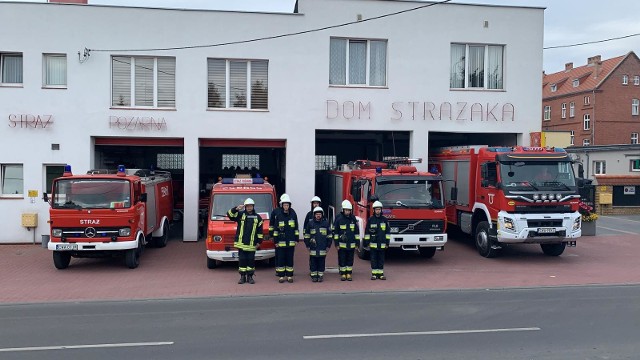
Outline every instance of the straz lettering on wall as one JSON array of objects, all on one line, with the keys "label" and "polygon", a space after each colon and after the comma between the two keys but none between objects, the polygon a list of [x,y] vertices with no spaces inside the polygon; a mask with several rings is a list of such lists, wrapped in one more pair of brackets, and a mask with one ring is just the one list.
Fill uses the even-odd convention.
[{"label": "straz lettering on wall", "polygon": [[148,131],[162,131],[167,129],[167,123],[165,118],[126,116],[109,116],[109,129]]},{"label": "straz lettering on wall", "polygon": [[11,114],[8,116],[9,124],[8,124],[10,128],[38,128],[45,129],[53,125],[53,115],[44,115],[22,114]]}]

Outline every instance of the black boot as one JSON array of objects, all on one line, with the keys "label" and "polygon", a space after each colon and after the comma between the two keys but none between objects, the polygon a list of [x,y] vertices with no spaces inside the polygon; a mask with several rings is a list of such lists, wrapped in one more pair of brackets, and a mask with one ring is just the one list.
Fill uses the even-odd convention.
[{"label": "black boot", "polygon": [[255,284],[255,282],[253,278],[253,274],[249,274],[247,277],[247,282],[250,284]]},{"label": "black boot", "polygon": [[245,283],[247,279],[245,274],[241,274],[240,281],[239,279],[238,284],[243,284]]}]

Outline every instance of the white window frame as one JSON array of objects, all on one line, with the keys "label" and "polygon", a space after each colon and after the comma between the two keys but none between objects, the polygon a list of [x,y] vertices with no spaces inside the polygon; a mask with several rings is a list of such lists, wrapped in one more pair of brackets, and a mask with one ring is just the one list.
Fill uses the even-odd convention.
[{"label": "white window frame", "polygon": [[[22,87],[24,82],[24,57],[23,53],[19,52],[0,52],[0,86],[7,87]],[[4,77],[5,57],[8,56],[20,56],[22,59],[22,67],[21,82],[12,83],[8,82],[4,82]]]},{"label": "white window frame", "polygon": [[[242,59],[220,58],[208,58],[207,62],[211,60],[216,60],[225,61],[225,92],[224,107],[209,107],[209,95],[208,91],[209,78],[209,74],[207,69],[207,110],[221,110],[244,111],[268,111],[269,107],[269,68],[270,62],[266,59]],[[252,99],[252,62],[266,62],[267,66],[267,101],[266,108],[253,108]],[[246,107],[236,107],[232,106],[231,91],[231,62],[246,62]],[[206,67],[210,66],[208,62]]]},{"label": "white window frame", "polygon": [[[496,91],[504,91],[506,88],[506,73],[505,69],[506,65],[506,46],[502,44],[487,44],[465,43],[452,43],[451,45],[465,45],[465,68],[463,86],[461,87],[451,87],[451,78],[450,81],[450,90],[473,90]],[[484,76],[483,81],[484,87],[471,87],[468,85],[469,67],[469,50],[471,46],[484,46],[484,67],[483,71]],[[489,46],[496,46],[502,48],[502,87],[498,88],[488,88],[488,73],[487,68],[489,64]]]},{"label": "white window frame", "polygon": [[544,107],[544,121],[548,121],[551,120],[551,106],[548,105]]},{"label": "white window frame", "polygon": [[628,85],[629,81],[629,76],[625,74],[625,75],[622,76],[622,85]]},{"label": "white window frame", "polygon": [[583,139],[583,146],[589,146],[590,144],[590,139]]},{"label": "white window frame", "polygon": [[64,171],[64,168],[66,164],[43,164],[43,184],[42,182],[43,188],[43,193],[45,192],[49,193],[52,189],[48,185],[47,178],[48,168],[54,167],[61,168],[62,171],[58,171],[61,177]]},{"label": "white window frame", "polygon": [[576,131],[572,130],[570,132],[570,145],[576,145],[574,144],[575,138],[575,132]]},{"label": "white window frame", "polygon": [[584,105],[590,105],[590,96],[585,96],[584,99]]},{"label": "white window frame", "polygon": [[567,108],[567,104],[566,103],[562,103],[561,106],[561,117],[562,119],[566,119]]},{"label": "white window frame", "polygon": [[550,87],[551,92],[556,92],[557,90],[557,84],[551,84]]},{"label": "white window frame", "polygon": [[631,135],[631,144],[638,144],[639,133],[637,132],[632,132]]},{"label": "white window frame", "polygon": [[630,159],[630,171],[635,172],[640,172],[640,166],[636,168],[635,166],[637,162],[638,163],[640,164],[640,159]]},{"label": "white window frame", "polygon": [[594,175],[602,175],[606,174],[606,161],[593,161],[593,167]]},{"label": "white window frame", "polygon": [[[24,165],[20,163],[2,163],[0,166],[0,197],[7,198],[24,198]],[[22,178],[18,180],[20,181],[22,185],[19,193],[4,193],[5,187],[5,175],[7,167],[20,167],[22,174]]]},{"label": "white window frame", "polygon": [[[67,68],[67,55],[60,53],[43,53],[43,63],[42,61],[43,69],[43,75],[42,84],[43,88],[60,89],[67,89],[67,77],[68,73]],[[47,58],[52,57],[64,58],[65,69],[64,70],[64,84],[47,84],[48,74]]]},{"label": "white window frame", "polygon": [[588,113],[583,115],[583,130],[589,130],[591,129],[590,122],[591,122],[590,117],[590,113],[589,115]]},{"label": "white window frame", "polygon": [[578,79],[574,79],[572,82],[572,86],[575,87],[579,87],[580,83],[580,80]]},{"label": "white window frame", "polygon": [[569,116],[570,118],[574,118],[575,116],[575,102],[570,102],[569,107]]},{"label": "white window frame", "polygon": [[640,84],[640,77],[639,75],[635,75],[634,78],[634,84],[635,86],[639,86]]},{"label": "white window frame", "polygon": [[[158,95],[159,91],[158,86],[158,58],[170,59],[173,58],[175,62],[175,57],[140,56],[114,55],[110,57],[111,85],[111,96],[110,98],[111,108],[134,109],[167,109],[172,110],[176,109],[176,74],[177,62],[174,68],[174,91],[173,98],[174,106],[158,106]],[[136,86],[135,73],[136,59],[153,59],[153,106],[143,106],[135,104]],[[113,104],[113,58],[129,58],[131,62],[130,65],[130,105],[121,105]]]},{"label": "white window frame", "polygon": [[[388,39],[373,39],[355,38],[331,37],[330,40],[345,40],[345,44],[346,48],[345,53],[345,84],[333,84],[329,83],[329,87],[359,87],[382,88],[388,88],[388,66],[389,62],[388,49]],[[351,84],[350,81],[349,65],[350,57],[350,41],[359,42],[366,42],[366,47],[365,51],[366,55],[365,68],[365,84]],[[371,73],[370,75],[371,57],[371,41],[381,42],[385,42],[385,64],[384,85],[370,85],[370,81]]]},{"label": "white window frame", "polygon": [[640,99],[632,99],[632,107],[631,114],[632,116],[636,116],[640,115]]}]

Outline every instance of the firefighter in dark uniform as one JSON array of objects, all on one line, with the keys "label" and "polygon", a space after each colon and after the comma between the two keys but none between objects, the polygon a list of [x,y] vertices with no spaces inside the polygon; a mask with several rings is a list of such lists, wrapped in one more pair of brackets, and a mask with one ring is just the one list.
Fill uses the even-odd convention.
[{"label": "firefighter in dark uniform", "polygon": [[352,203],[348,200],[342,201],[342,212],[337,215],[334,222],[332,231],[336,247],[338,250],[338,257],[340,277],[341,281],[352,281],[352,275],[355,249],[359,246],[359,239],[360,233],[357,219],[352,212]]},{"label": "firefighter in dark uniform", "polygon": [[318,207],[321,207],[321,200],[318,196],[314,196],[311,200],[311,209],[306,215],[304,219],[303,228],[304,229],[310,221],[313,221],[314,215],[314,209]]},{"label": "firefighter in dark uniform", "polygon": [[279,278],[279,283],[283,283],[286,279],[289,283],[293,282],[294,267],[293,267],[295,246],[299,240],[298,218],[296,213],[291,207],[291,200],[287,194],[283,194],[280,199],[280,203],[281,207],[274,209],[270,217],[269,234],[273,240],[276,248],[276,274]]},{"label": "firefighter in dark uniform", "polygon": [[255,272],[255,253],[263,238],[263,220],[261,216],[254,211],[255,203],[251,198],[247,198],[242,205],[230,209],[227,214],[229,218],[237,223],[237,229],[235,237],[234,245],[238,250],[239,269],[240,277],[239,284],[243,284],[248,281],[251,285],[255,283],[253,276]]},{"label": "firefighter in dark uniform", "polygon": [[325,269],[325,262],[328,249],[331,247],[332,240],[329,223],[323,216],[323,209],[320,207],[316,207],[313,211],[314,216],[313,220],[308,223],[304,229],[304,240],[310,256],[309,261],[310,273],[312,282],[322,282]]},{"label": "firefighter in dark uniform", "polygon": [[369,247],[372,273],[371,280],[386,280],[384,273],[384,268],[385,252],[390,243],[390,228],[388,220],[385,216],[382,215],[382,203],[376,200],[373,204],[374,215],[369,218],[365,229],[364,246]]}]

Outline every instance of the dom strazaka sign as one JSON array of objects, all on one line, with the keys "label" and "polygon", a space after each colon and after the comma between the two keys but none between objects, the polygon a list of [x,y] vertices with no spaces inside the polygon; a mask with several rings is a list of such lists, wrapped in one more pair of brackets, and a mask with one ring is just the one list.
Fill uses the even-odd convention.
[{"label": "dom strazaka sign", "polygon": [[110,129],[146,131],[161,131],[167,129],[167,123],[165,118],[144,117],[130,116],[109,116],[109,127]]}]

